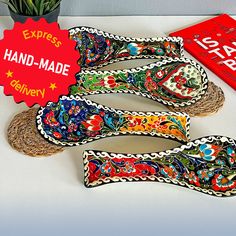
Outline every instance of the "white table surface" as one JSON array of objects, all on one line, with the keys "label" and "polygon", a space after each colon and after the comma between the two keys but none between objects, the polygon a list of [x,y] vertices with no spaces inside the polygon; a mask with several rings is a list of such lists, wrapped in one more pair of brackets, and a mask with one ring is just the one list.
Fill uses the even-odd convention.
[{"label": "white table surface", "polygon": [[[38,159],[27,157],[13,150],[8,144],[6,138],[6,131],[12,116],[28,108],[23,104],[15,104],[12,97],[4,96],[2,88],[0,88],[0,118],[1,122],[0,131],[0,236],[17,235],[41,235],[69,235],[89,236],[94,235],[137,235],[201,235],[235,235],[236,197],[222,199],[208,196],[191,190],[171,185],[156,183],[125,183],[111,184],[92,189],[85,188],[83,184],[83,176],[82,153],[84,149],[97,149],[107,151],[137,153],[158,151],[178,146],[178,143],[157,138],[132,136],[128,137],[114,137],[93,142],[80,147],[71,148],[53,157]],[[164,34],[192,24],[207,18],[202,16],[182,17],[183,16],[160,17],[61,17],[59,21],[61,28],[67,28],[84,25],[93,27],[119,35],[138,37],[152,37]],[[206,69],[210,79],[224,90],[226,99],[224,107],[217,114],[203,118],[191,118],[191,139],[199,138],[206,135],[217,134],[236,138],[236,110],[236,92],[210,71]],[[157,103],[148,99],[130,95],[97,95],[89,98],[105,105],[120,109],[152,111],[165,110],[165,108]],[[0,17],[0,38],[3,29],[12,27],[12,21],[7,17]],[[148,62],[128,62],[129,66],[141,65]],[[127,64],[121,63],[108,68],[124,68]],[[186,57],[192,57],[187,52]]]}]

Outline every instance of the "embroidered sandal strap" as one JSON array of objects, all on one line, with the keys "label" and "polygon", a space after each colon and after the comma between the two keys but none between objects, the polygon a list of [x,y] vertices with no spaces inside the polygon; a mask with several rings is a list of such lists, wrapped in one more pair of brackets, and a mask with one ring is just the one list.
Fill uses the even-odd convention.
[{"label": "embroidered sandal strap", "polygon": [[99,151],[85,151],[83,155],[85,176],[85,187],[93,187],[109,183],[119,182],[144,181],[155,181],[165,183],[169,183],[185,187],[218,197],[231,196],[236,194],[236,140],[221,136],[208,136],[188,143],[177,148],[156,153],[142,154],[124,154],[110,153]]}]

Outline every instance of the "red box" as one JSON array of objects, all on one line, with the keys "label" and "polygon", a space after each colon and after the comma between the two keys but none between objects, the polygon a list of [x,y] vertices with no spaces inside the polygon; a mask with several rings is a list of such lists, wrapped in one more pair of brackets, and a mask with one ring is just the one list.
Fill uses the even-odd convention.
[{"label": "red box", "polygon": [[223,14],[200,23],[178,31],[171,33],[170,32],[170,36],[178,36],[183,37],[184,41],[184,48],[201,62],[232,87],[236,90],[236,21],[227,14]]}]

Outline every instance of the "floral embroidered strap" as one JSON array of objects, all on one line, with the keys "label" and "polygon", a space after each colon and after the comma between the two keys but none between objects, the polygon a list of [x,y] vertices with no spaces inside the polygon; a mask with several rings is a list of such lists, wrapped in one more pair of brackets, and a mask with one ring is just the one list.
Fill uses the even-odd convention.
[{"label": "floral embroidered strap", "polygon": [[41,107],[38,112],[37,119],[37,125],[38,129],[43,136],[50,141],[56,144],[70,146],[83,144],[97,139],[111,136],[129,134],[144,135],[157,136],[176,140],[182,142],[187,142],[189,139],[189,132],[190,118],[186,113],[162,112],[133,112],[117,110],[94,103],[84,98],[71,96],[69,97],[63,96],[58,103],[50,103],[45,107]]},{"label": "floral embroidered strap", "polygon": [[187,144],[174,149],[156,153],[144,154],[119,154],[94,151],[85,151],[83,155],[84,159],[85,179],[85,186],[90,187],[98,186],[103,184],[115,182],[146,181],[155,181],[174,184],[190,188],[208,194],[218,196],[218,197],[236,195],[236,140],[230,138],[219,136],[210,136],[201,138]]},{"label": "floral embroidered strap", "polygon": [[138,95],[152,99],[166,105],[177,107],[181,107],[193,104],[200,99],[207,89],[208,83],[208,78],[206,73],[202,67],[190,59],[182,58],[176,58],[174,59],[167,59],[147,66],[135,68],[135,69],[111,71],[83,71],[77,74],[77,84],[70,87],[70,94],[75,95],[83,95],[107,93],[129,93]]},{"label": "floral embroidered strap", "polygon": [[82,68],[91,68],[95,69],[106,65],[112,63],[123,60],[142,58],[153,58],[162,59],[168,57],[183,57],[183,39],[179,37],[169,37],[147,38],[134,38],[126,37],[115,35],[96,29],[88,27],[76,27],[71,29],[70,30],[70,38],[76,41],[77,43],[76,49],[79,51],[81,56],[78,62]]}]

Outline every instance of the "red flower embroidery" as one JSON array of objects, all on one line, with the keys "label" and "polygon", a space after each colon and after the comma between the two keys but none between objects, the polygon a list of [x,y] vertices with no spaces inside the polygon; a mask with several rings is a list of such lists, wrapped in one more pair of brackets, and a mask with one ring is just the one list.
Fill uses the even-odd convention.
[{"label": "red flower embroidery", "polygon": [[147,77],[146,78],[144,85],[149,92],[150,92],[157,89],[157,86],[156,81],[155,83],[151,77],[151,72],[149,71],[147,71],[146,74]]},{"label": "red flower embroidery", "polygon": [[102,129],[103,121],[103,119],[98,115],[94,115],[92,116],[86,121],[81,122],[87,130],[92,131],[98,131]]},{"label": "red flower embroidery", "polygon": [[71,133],[68,135],[68,140],[75,141],[79,141],[79,137],[74,135]]},{"label": "red flower embroidery", "polygon": [[154,169],[152,166],[145,164],[135,164],[135,172],[132,174],[136,173],[134,174],[141,176],[146,176],[155,175],[156,173],[155,167]]},{"label": "red flower embroidery", "polygon": [[60,123],[56,120],[55,115],[53,111],[50,111],[50,112],[46,114],[46,118],[44,119],[44,123],[52,127],[60,125],[58,124]]},{"label": "red flower embroidery", "polygon": [[108,88],[113,88],[117,86],[117,84],[115,78],[112,76],[106,76],[100,83],[100,85],[105,87]]},{"label": "red flower embroidery", "polygon": [[158,79],[164,78],[163,77],[165,73],[163,70],[158,71],[156,74],[155,74]]},{"label": "red flower embroidery", "polygon": [[111,43],[109,39],[107,39],[105,40],[105,41],[108,47],[109,45],[110,47]]},{"label": "red flower embroidery", "polygon": [[142,119],[140,118],[134,118],[131,116],[132,117],[127,117],[127,118],[129,121],[129,127],[134,127],[138,125],[141,125],[142,123]]},{"label": "red flower embroidery", "polygon": [[190,185],[191,184],[195,184],[194,185],[199,187],[200,186],[199,177],[195,174],[196,173],[192,171],[189,173],[184,173],[184,177],[189,180]]},{"label": "red flower embroidery", "polygon": [[79,106],[75,106],[73,105],[69,111],[69,115],[73,115],[71,114],[77,115],[80,111],[80,110]]},{"label": "red flower embroidery", "polygon": [[230,189],[236,188],[236,182],[235,180],[231,180],[221,174],[216,174],[214,177],[213,181],[212,179],[212,188],[216,191],[226,191]]},{"label": "red flower embroidery", "polygon": [[148,77],[151,77],[151,71],[149,69],[146,73],[147,78]]},{"label": "red flower embroidery", "polygon": [[53,136],[57,139],[60,139],[62,137],[61,133],[57,132],[53,132]]},{"label": "red flower embroidery", "polygon": [[161,118],[153,123],[152,126],[153,129],[158,129],[163,130],[168,128],[169,127],[165,124],[162,125],[161,123],[166,120],[164,119],[166,118],[161,117]]},{"label": "red flower embroidery", "polygon": [[100,113],[100,116],[104,117],[102,116],[105,116],[105,112],[104,111],[100,111],[99,115]]},{"label": "red flower embroidery", "polygon": [[168,54],[172,55],[172,53],[176,50],[176,46],[172,43],[168,42],[165,42],[164,45],[165,49]]},{"label": "red flower embroidery", "polygon": [[183,73],[181,72],[180,74],[174,77],[174,82],[176,82],[176,86],[178,89],[182,89],[182,86],[186,84],[187,81],[186,78],[183,77]]},{"label": "red flower embroidery", "polygon": [[76,131],[78,127],[79,126],[73,123],[71,123],[68,127],[68,132],[71,133],[74,131]]},{"label": "red flower embroidery", "polygon": [[188,92],[186,93],[190,94],[193,90],[193,88],[188,88],[187,90]]},{"label": "red flower embroidery", "polygon": [[86,134],[87,136],[92,137],[96,137],[99,133],[99,131],[87,131]]}]

